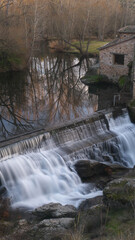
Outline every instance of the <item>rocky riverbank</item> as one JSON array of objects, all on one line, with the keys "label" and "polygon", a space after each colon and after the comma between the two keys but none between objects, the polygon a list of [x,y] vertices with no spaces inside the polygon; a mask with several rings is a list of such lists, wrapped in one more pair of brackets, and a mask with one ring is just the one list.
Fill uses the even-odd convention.
[{"label": "rocky riverbank", "polygon": [[[76,168],[79,173],[81,167],[82,180],[87,182],[97,179],[96,185],[103,189],[103,196],[92,198],[94,199],[88,199],[81,203],[78,209],[70,205],[63,206],[58,203],[50,203],[38,208],[33,211],[29,211],[26,209],[16,210],[14,211],[10,209],[10,201],[3,199],[1,192],[0,211],[0,239],[4,240],[8,239],[13,240],[18,240],[22,239],[29,240],[63,240],[100,239],[125,239],[124,234],[130,235],[128,239],[134,239],[135,213],[135,169],[129,169],[116,165],[106,164],[99,163],[95,161],[83,161],[85,162],[80,161],[76,164]],[[87,177],[84,179],[85,172]],[[117,238],[118,234],[121,238]]]}]

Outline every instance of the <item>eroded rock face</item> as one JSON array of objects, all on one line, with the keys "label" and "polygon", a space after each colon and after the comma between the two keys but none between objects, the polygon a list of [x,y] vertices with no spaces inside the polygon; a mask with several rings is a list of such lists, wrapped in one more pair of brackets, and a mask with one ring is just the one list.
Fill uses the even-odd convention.
[{"label": "eroded rock face", "polygon": [[39,218],[41,219],[45,219],[60,218],[74,218],[76,216],[77,212],[76,208],[75,207],[71,205],[67,205],[63,206],[61,204],[57,203],[48,203],[50,204],[43,205],[43,206],[36,209],[35,210],[33,213],[35,215]]},{"label": "eroded rock face", "polygon": [[133,206],[134,203],[135,205],[135,178],[130,178],[122,177],[124,178],[117,179],[110,182],[106,187],[103,192],[104,196],[104,200],[105,204],[110,206],[111,207],[118,207],[129,206]]}]

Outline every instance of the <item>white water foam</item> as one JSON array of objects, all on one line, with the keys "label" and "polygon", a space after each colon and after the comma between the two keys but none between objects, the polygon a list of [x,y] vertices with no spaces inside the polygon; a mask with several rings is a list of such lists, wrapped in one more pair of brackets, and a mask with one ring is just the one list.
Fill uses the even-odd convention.
[{"label": "white water foam", "polygon": [[102,195],[102,191],[96,189],[91,185],[83,184],[77,174],[69,169],[65,163],[62,157],[53,151],[46,151],[42,149],[42,150],[36,152],[28,153],[25,155],[16,156],[9,160],[1,162],[0,166],[2,178],[2,183],[6,188],[8,190],[8,194],[11,200],[12,207],[24,207],[33,208],[52,202],[58,202],[64,205],[67,204],[71,204],[77,207],[83,200],[97,196]]},{"label": "white water foam", "polygon": [[[22,206],[30,208],[34,208],[50,202],[58,202],[62,204],[71,204],[77,207],[83,200],[97,196],[102,195],[102,191],[98,190],[91,184],[83,184],[76,172],[69,169],[64,160],[66,155],[70,155],[69,160],[73,160],[79,159],[78,157],[86,159],[93,159],[101,161],[105,159],[109,158],[111,162],[117,162],[128,167],[133,167],[135,164],[135,125],[131,123],[127,112],[124,112],[124,114],[114,119],[112,114],[106,114],[106,116],[110,130],[110,138],[106,139],[106,134],[108,131],[104,122],[96,121],[94,123],[90,123],[70,129],[64,130],[64,132],[56,132],[55,137],[51,137],[50,135],[41,135],[31,139],[20,143],[2,150],[1,151],[1,156],[7,161],[0,161],[0,176],[3,186],[5,186],[11,199],[12,206],[16,208]],[[63,146],[67,147],[68,152],[64,152],[66,148],[63,151]],[[10,159],[6,159],[9,155]]]},{"label": "white water foam", "polygon": [[111,131],[117,135],[117,146],[119,151],[119,155],[121,162],[125,165],[132,168],[135,164],[135,124],[131,123],[129,116],[127,111],[126,110],[122,113],[124,114],[120,116],[115,119],[111,116],[113,115],[111,114],[106,115],[109,125]]}]

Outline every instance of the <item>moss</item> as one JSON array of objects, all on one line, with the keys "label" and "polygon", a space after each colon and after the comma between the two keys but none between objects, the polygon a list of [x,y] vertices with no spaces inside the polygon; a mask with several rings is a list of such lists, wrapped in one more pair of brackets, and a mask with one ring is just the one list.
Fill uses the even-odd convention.
[{"label": "moss", "polygon": [[119,87],[122,88],[124,87],[128,79],[127,80],[127,76],[124,75],[120,77],[118,83]]},{"label": "moss", "polygon": [[125,204],[132,205],[132,204],[135,200],[135,193],[134,180],[132,179],[125,179],[116,183],[114,182],[111,184],[104,190],[104,194],[106,198],[109,201],[119,202],[121,204]]},{"label": "moss", "polygon": [[100,83],[104,81],[104,77],[101,75],[97,75],[99,74],[95,75],[85,75],[82,79],[81,77],[82,82],[87,84],[94,83]]}]

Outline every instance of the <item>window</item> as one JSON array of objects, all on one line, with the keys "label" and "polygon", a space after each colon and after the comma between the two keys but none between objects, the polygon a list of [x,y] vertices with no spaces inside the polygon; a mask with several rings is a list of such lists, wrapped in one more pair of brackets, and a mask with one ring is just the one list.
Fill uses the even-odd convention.
[{"label": "window", "polygon": [[123,65],[124,65],[124,54],[114,54],[114,64]]}]

